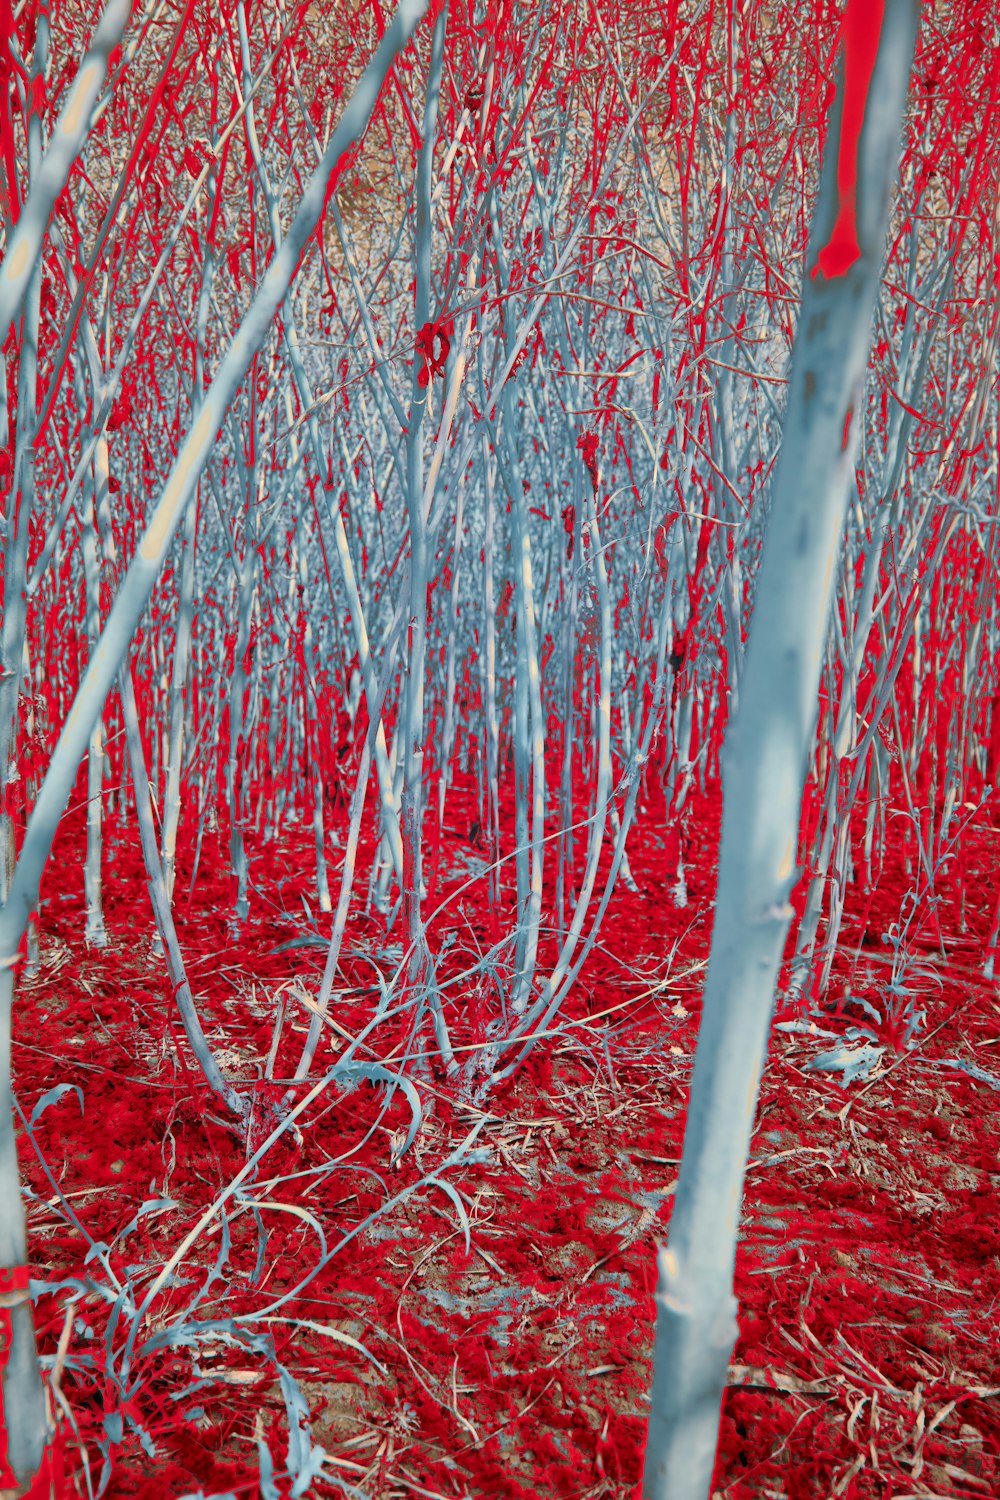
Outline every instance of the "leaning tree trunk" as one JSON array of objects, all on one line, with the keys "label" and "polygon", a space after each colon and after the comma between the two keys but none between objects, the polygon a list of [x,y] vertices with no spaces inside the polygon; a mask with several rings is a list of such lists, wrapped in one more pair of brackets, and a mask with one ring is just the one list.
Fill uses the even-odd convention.
[{"label": "leaning tree trunk", "polygon": [[854,470],[854,449],[903,111],[917,22],[916,0],[885,0],[884,6],[848,0],[845,28],[846,57],[831,124],[813,228],[789,389],[789,402],[739,700],[723,751],[723,816],[714,927],[678,1186],[667,1244],[659,1250],[653,1386],[642,1492],[644,1500],[706,1500],[710,1490],[729,1361],[737,1333],[733,1282],[738,1219],[758,1088],[766,1054],[777,976],[792,912],[790,898],[807,758],[814,730],[820,673],[834,573]]}]

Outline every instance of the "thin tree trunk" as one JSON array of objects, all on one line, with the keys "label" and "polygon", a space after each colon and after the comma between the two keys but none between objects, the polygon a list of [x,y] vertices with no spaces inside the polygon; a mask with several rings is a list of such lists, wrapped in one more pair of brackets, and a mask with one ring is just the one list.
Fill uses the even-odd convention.
[{"label": "thin tree trunk", "polygon": [[[193,632],[196,549],[198,528],[198,495],[186,511],[183,528],[178,611],[170,685],[167,771],[163,813],[161,846],[164,880],[168,902],[172,901],[175,878],[176,844],[181,812],[181,777],[185,746],[186,700]],[[198,305],[192,416],[200,410],[204,392],[206,330],[215,266],[213,253],[207,250]],[[218,192],[215,172],[210,175],[211,192]]]},{"label": "thin tree trunk", "polygon": [[[418,1034],[425,1009],[430,1009],[438,1051],[449,1072],[456,1070],[433,970],[422,912],[422,850],[425,786],[424,764],[426,647],[428,604],[428,533],[424,483],[423,428],[432,389],[431,374],[421,388],[421,359],[416,359],[414,367],[406,446],[407,509],[410,538],[410,621],[403,696],[401,818],[403,865],[403,907],[409,951],[407,985],[416,1002],[413,1033]],[[423,134],[416,173],[416,273],[415,322],[418,331],[429,322],[431,285],[431,188],[448,7],[443,5],[434,27],[423,122]],[[418,1056],[417,1067],[425,1070],[427,1062]]]},{"label": "thin tree trunk", "polygon": [[499,733],[497,713],[496,668],[496,627],[493,571],[494,563],[494,503],[491,479],[491,457],[485,432],[482,439],[484,472],[486,485],[483,566],[483,628],[484,632],[483,671],[485,725],[484,734],[485,831],[485,845],[489,853],[488,893],[491,937],[495,940],[500,908]]},{"label": "thin tree trunk", "polygon": [[[68,91],[46,155],[31,168],[31,191],[6,246],[0,269],[0,345],[5,343],[9,327],[28,291],[40,256],[54,206],[65,187],[76,158],[97,116],[93,109],[105,81],[111,54],[118,47],[130,14],[132,0],[109,0],[95,29],[88,50]],[[49,26],[42,28],[47,39]]]},{"label": "thin tree trunk", "polygon": [[[258,487],[259,475],[255,461],[246,471],[247,505],[243,562],[240,569],[237,602],[237,630],[229,702],[229,743],[226,770],[226,784],[230,822],[230,853],[233,872],[238,883],[233,922],[237,930],[249,917],[248,888],[248,865],[244,830],[247,802],[244,778],[247,749],[247,661],[250,649],[252,609],[256,584]],[[256,446],[256,434],[251,434],[251,446]]]},{"label": "thin tree trunk", "polygon": [[[91,734],[88,749],[87,842],[84,877],[86,912],[85,940],[89,944],[102,949],[107,943],[102,901],[103,827],[103,785],[104,761],[103,716],[97,719]],[[98,470],[95,462],[94,474],[85,486],[82,537],[86,587],[86,630],[89,656],[93,654],[100,636],[100,560],[95,498]]]},{"label": "thin tree trunk", "polygon": [[244,1120],[249,1106],[224,1078],[200,1023],[188,981],[168,899],[153,817],[151,791],[147,773],[130,665],[124,665],[119,678],[121,698],[136,798],[136,813],[154,916],[160,939],[166,953],[168,969],[174,989],[174,999],[188,1040],[208,1084],[237,1119]]},{"label": "thin tree trunk", "polygon": [[805,774],[816,718],[816,704],[834,573],[854,470],[855,436],[883,255],[890,193],[917,23],[915,0],[886,0],[880,35],[870,38],[863,0],[849,0],[847,16],[846,96],[864,119],[854,126],[841,80],[826,148],[790,381],[789,401],[744,668],[740,712],[727,731],[723,762],[723,815],[715,920],[680,1172],[668,1242],[659,1252],[654,1373],[642,1493],[645,1500],[708,1500],[714,1468],[721,1406],[737,1329],[733,1279],[737,1232],[750,1137],[771,1022],[775,984],[792,910],[789,904]]}]

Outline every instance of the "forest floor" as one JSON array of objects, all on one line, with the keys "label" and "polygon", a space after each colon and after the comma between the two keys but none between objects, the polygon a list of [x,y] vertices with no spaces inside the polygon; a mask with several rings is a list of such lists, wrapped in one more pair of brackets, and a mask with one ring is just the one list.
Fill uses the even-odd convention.
[{"label": "forest floor", "polygon": [[[651,1381],[656,1247],[669,1224],[711,927],[716,816],[709,801],[690,814],[705,833],[689,851],[686,904],[671,899],[651,818],[629,843],[637,890],[620,883],[595,950],[548,1044],[478,1112],[440,1083],[411,1150],[396,1156],[411,1114],[405,1097],[363,1081],[349,1092],[330,1087],[208,1223],[134,1327],[121,1289],[140,1300],[172,1253],[245,1163],[247,1152],[193,1073],[162,959],[151,951],[152,922],[137,848],[110,833],[105,892],[110,941],[103,951],[83,944],[82,829],[67,825],[43,887],[40,973],[20,983],[15,1025],[15,1089],[26,1118],[60,1084],[21,1142],[33,1275],[51,1286],[36,1302],[41,1352],[51,1357],[66,1334],[61,1399],[78,1432],[66,1449],[84,1495],[83,1446],[95,1492],[144,1500],[262,1493],[258,1459],[263,1439],[280,1474],[288,1458],[289,1422],[274,1356],[299,1385],[330,1475],[295,1493],[370,1497],[628,1497],[637,1491]],[[875,890],[849,899],[827,1014],[818,1029],[779,1009],[759,1101],[736,1266],[740,1329],[723,1416],[715,1500],[1000,1496],[1000,995],[981,973],[996,890],[996,832],[984,818],[963,844],[964,899],[946,883],[937,909],[944,941],[919,949],[907,981],[924,1017],[898,1053],[884,1003],[894,954],[882,935],[898,917],[904,876],[887,865]],[[308,829],[254,848],[252,915],[237,938],[226,925],[232,898],[223,845],[208,841],[195,901],[178,878],[177,925],[203,1024],[232,1078],[260,1079],[281,998],[286,1008],[275,1076],[292,1072],[324,960],[329,917],[309,924],[311,847]],[[400,955],[372,921],[351,918],[336,998],[334,1046],[319,1056],[316,1078],[372,1015],[375,966],[388,975]],[[883,1017],[866,1077],[809,1067],[872,1012]],[[452,975],[487,941],[476,891],[453,903]],[[459,836],[442,860],[442,892],[465,880],[482,852]],[[456,1035],[475,1025],[483,989],[445,988]],[[487,1159],[446,1164],[474,1128]],[[469,1242],[453,1198],[440,1182],[463,1194]],[[372,1035],[372,1060],[391,1051],[382,1031]],[[301,1469],[309,1443],[293,1433],[292,1455]],[[343,1238],[395,1196],[398,1200],[345,1243]]]}]

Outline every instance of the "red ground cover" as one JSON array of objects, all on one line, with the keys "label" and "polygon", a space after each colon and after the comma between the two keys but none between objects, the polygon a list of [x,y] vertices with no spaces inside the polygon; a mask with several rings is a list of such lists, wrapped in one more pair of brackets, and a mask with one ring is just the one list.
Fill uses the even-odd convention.
[{"label": "red ground cover", "polygon": [[[152,922],[136,845],[110,825],[106,904],[112,946],[100,953],[83,947],[82,827],[67,819],[43,889],[41,973],[21,984],[15,1022],[15,1091],[26,1116],[55,1084],[79,1085],[55,1098],[21,1138],[34,1276],[54,1285],[37,1304],[42,1353],[52,1356],[69,1328],[62,1382],[69,1459],[81,1494],[84,1449],[96,1487],[108,1456],[107,1496],[259,1494],[258,1440],[267,1441],[282,1496],[290,1429],[276,1366],[253,1341],[265,1338],[302,1393],[330,1473],[307,1493],[385,1496],[632,1496],[640,1476],[650,1385],[656,1247],[669,1221],[711,924],[718,803],[714,792],[688,805],[686,907],[671,899],[670,842],[649,811],[629,845],[637,892],[620,884],[594,954],[553,1035],[481,1116],[437,1081],[427,1085],[434,1103],[409,1153],[395,1157],[410,1119],[406,1100],[364,1080],[347,1093],[332,1086],[263,1159],[245,1197],[211,1220],[150,1306],[133,1343],[116,1287],[141,1297],[197,1219],[246,1162],[246,1147],[220,1117],[183,1042],[163,962],[150,948]],[[924,1017],[906,1050],[887,1045],[875,1074],[848,1086],[806,1065],[833,1042],[804,1030],[776,1029],[759,1105],[737,1268],[741,1333],[724,1410],[715,1492],[727,1500],[996,1495],[1000,1492],[997,1301],[1000,1290],[1000,1186],[996,985],[981,978],[997,873],[989,806],[941,885],[942,954],[935,939],[912,983]],[[204,1025],[230,1075],[252,1083],[269,1051],[279,993],[288,1007],[274,1076],[292,1070],[324,959],[325,918],[310,927],[311,831],[294,828],[253,848],[251,921],[234,937],[224,844],[209,836],[194,897],[186,896],[192,849],[181,850],[177,924]],[[823,1031],[839,1033],[871,1019],[856,999],[883,1000],[892,955],[883,939],[908,884],[899,850],[890,850],[875,891],[851,892]],[[372,1017],[375,964],[388,974],[398,953],[380,920],[350,921],[333,1015],[337,1025],[316,1072]],[[460,1043],[473,1035],[490,989],[452,980],[488,945],[488,917],[474,890],[439,919],[456,934],[441,964],[449,1020]],[[488,1159],[441,1170],[469,1215],[469,1247],[449,1193],[427,1180],[476,1125]],[[477,849],[457,834],[441,856],[441,899],[466,879]],[[309,1273],[358,1224],[407,1187],[411,1194]],[[371,1059],[398,1054],[402,1034],[385,1025],[369,1037]],[[185,1319],[202,1321],[197,1346],[167,1341]],[[460,782],[449,827],[475,824]],[[931,945],[924,920],[911,941]]]}]

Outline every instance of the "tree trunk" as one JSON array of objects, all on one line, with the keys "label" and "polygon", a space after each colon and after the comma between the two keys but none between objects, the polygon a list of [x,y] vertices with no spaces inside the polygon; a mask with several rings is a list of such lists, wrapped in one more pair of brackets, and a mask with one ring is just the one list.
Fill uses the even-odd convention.
[{"label": "tree trunk", "polygon": [[812,234],[790,382],[789,403],[747,650],[739,710],[727,733],[722,764],[724,802],[714,929],[680,1172],[668,1243],[660,1249],[653,1386],[642,1492],[644,1500],[705,1500],[710,1493],[722,1401],[737,1328],[733,1282],[737,1228],[758,1087],[766,1055],[778,970],[792,912],[790,898],[806,765],[812,738],[834,572],[854,473],[855,411],[860,406],[917,18],[915,0],[886,0],[879,34],[879,8],[849,0],[846,18],[846,61],[833,114]]}]

